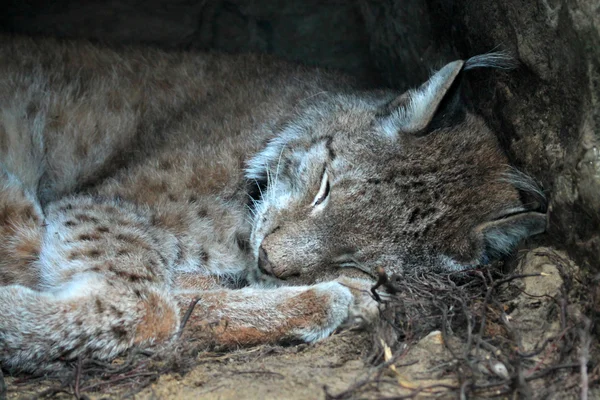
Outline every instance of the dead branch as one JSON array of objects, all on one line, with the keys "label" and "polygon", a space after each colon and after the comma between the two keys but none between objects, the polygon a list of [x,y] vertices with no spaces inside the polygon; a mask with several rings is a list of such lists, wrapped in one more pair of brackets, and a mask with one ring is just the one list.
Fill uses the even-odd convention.
[{"label": "dead branch", "polygon": [[192,299],[181,322],[179,330],[176,336],[176,340],[179,340],[183,333],[185,327],[194,309],[197,304],[201,299],[201,297],[197,297],[193,299]]},{"label": "dead branch", "polygon": [[591,343],[591,337],[590,332],[591,322],[588,318],[584,318],[584,327],[580,331],[580,346],[581,346],[579,362],[580,362],[580,376],[581,374],[580,382],[581,391],[580,398],[582,400],[588,400],[589,380],[587,367],[589,360],[589,351]]}]

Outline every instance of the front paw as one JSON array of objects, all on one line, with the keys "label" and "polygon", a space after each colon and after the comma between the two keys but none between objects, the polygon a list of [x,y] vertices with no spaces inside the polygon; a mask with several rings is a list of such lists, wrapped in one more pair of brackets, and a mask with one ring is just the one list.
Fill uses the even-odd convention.
[{"label": "front paw", "polygon": [[348,315],[347,319],[343,322],[340,328],[366,328],[372,325],[378,320],[380,315],[379,304],[375,299],[371,291],[374,282],[365,280],[340,277],[335,282],[349,289],[353,297],[353,301],[349,306]]},{"label": "front paw", "polygon": [[353,306],[355,300],[351,290],[338,282],[332,281],[321,283],[311,286],[309,290],[300,295],[304,304],[301,306],[306,310],[310,310],[311,317],[310,320],[314,322],[305,327],[299,332],[302,340],[309,343],[323,339],[329,336],[346,322],[349,317],[350,310]]},{"label": "front paw", "polygon": [[341,329],[351,328],[355,329],[359,328],[363,329],[372,325],[379,317],[379,309],[378,304],[373,297],[370,290],[372,283],[364,280],[345,278],[340,278],[335,281],[321,283],[313,286],[314,292],[324,308],[326,317],[321,319],[322,324],[319,328],[310,330],[310,333],[303,335],[303,340],[309,342],[313,342],[328,336],[335,331]]}]

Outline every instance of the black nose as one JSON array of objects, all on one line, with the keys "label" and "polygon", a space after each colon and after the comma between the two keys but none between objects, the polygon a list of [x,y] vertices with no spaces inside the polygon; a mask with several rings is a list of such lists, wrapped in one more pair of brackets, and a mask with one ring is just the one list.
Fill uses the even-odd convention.
[{"label": "black nose", "polygon": [[264,273],[269,275],[273,275],[273,269],[271,264],[268,259],[267,254],[262,245],[259,247],[258,262],[258,266],[260,270]]}]

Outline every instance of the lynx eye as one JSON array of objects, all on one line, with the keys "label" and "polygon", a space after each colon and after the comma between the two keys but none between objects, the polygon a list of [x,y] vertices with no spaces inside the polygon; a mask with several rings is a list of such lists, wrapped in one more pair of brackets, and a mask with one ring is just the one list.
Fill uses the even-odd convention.
[{"label": "lynx eye", "polygon": [[312,203],[310,206],[315,207],[324,205],[329,196],[330,190],[330,186],[327,171],[323,173],[319,190]]}]

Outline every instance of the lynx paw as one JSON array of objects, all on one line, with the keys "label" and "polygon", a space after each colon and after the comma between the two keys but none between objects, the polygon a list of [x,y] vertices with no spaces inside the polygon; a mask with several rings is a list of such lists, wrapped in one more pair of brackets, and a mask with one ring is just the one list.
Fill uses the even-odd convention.
[{"label": "lynx paw", "polygon": [[353,300],[349,307],[347,318],[339,328],[364,328],[369,326],[375,322],[379,317],[379,304],[373,297],[371,290],[373,283],[369,281],[342,277],[336,280],[339,284],[349,289],[353,297]]},{"label": "lynx paw", "polygon": [[314,329],[308,332],[303,335],[303,340],[307,342],[313,342],[326,337],[338,329],[351,328],[364,328],[372,323],[378,318],[379,314],[378,304],[373,298],[370,292],[371,282],[346,278],[342,278],[335,281],[322,283],[316,285],[312,288],[319,295],[318,298],[327,299],[323,305],[326,309],[327,317],[324,318],[323,323],[318,329]]}]

